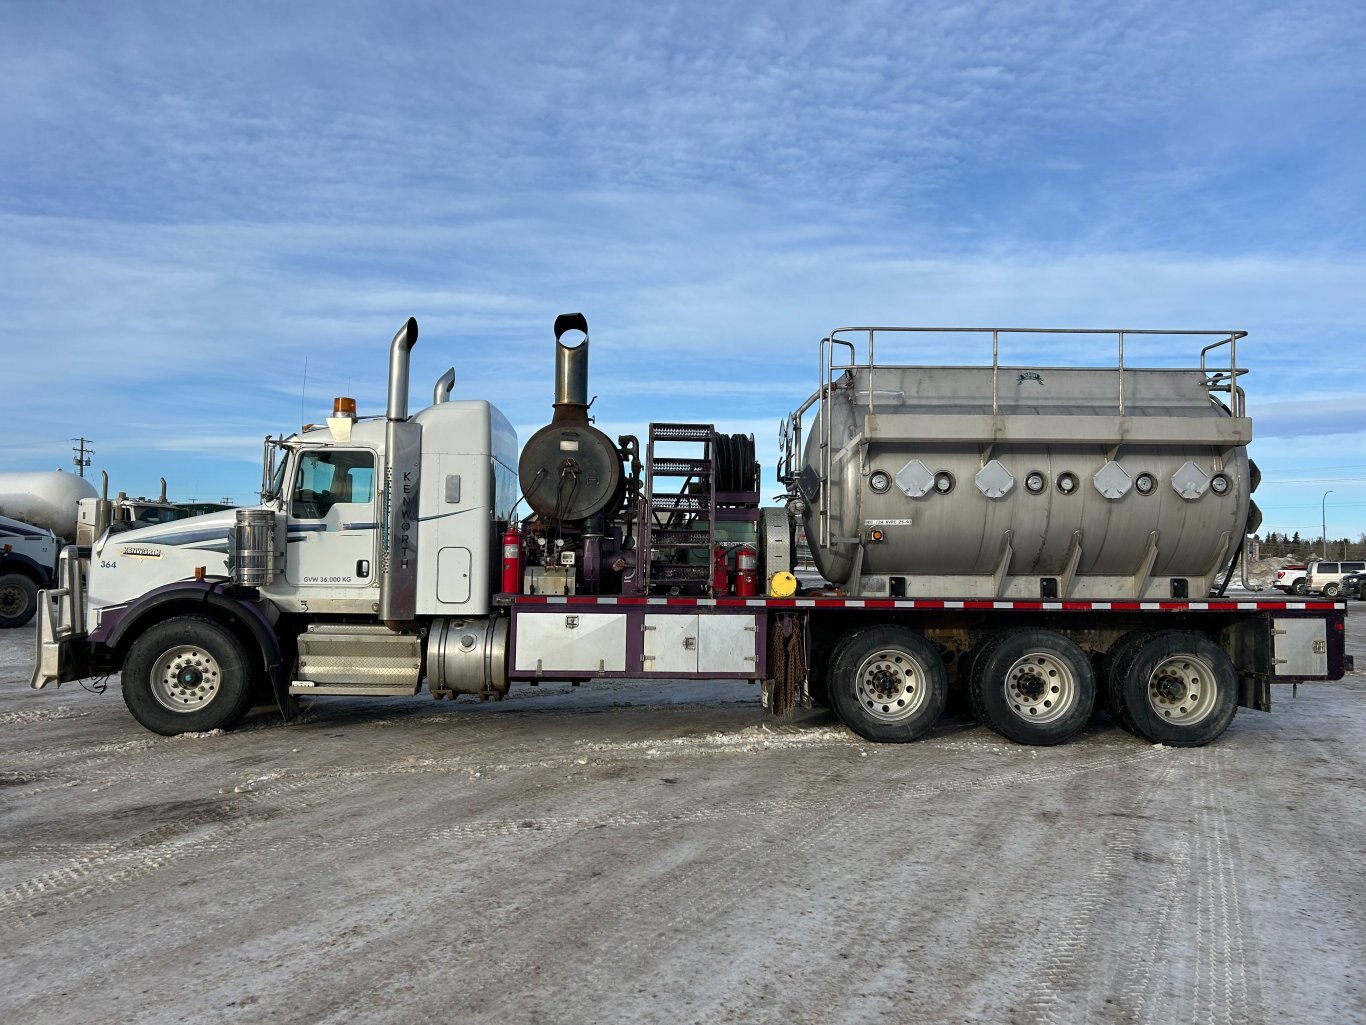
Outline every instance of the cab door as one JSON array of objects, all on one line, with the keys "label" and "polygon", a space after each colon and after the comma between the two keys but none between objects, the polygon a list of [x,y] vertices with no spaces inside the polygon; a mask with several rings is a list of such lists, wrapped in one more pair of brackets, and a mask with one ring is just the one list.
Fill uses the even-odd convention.
[{"label": "cab door", "polygon": [[290,497],[286,567],[286,580],[300,592],[312,592],[318,597],[360,597],[359,591],[379,586],[376,565],[379,531],[375,454],[367,449],[328,448],[301,452]]}]

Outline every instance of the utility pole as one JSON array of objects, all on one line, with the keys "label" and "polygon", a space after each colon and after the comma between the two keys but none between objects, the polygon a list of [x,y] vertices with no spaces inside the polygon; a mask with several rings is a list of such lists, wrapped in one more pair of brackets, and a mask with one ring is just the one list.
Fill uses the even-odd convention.
[{"label": "utility pole", "polygon": [[1333,493],[1332,489],[1324,492],[1321,504],[1321,520],[1323,560],[1327,560],[1326,514],[1326,499],[1328,495]]},{"label": "utility pole", "polygon": [[69,439],[79,444],[73,450],[76,454],[73,459],[74,464],[78,467],[78,473],[83,478],[85,468],[91,465],[91,457],[95,452],[94,448],[89,448],[90,440],[83,437]]}]

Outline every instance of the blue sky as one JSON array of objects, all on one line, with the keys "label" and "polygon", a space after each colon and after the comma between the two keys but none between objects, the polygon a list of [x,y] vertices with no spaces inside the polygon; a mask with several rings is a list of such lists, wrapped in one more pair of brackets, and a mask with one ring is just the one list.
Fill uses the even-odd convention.
[{"label": "blue sky", "polygon": [[457,367],[457,395],[493,398],[527,438],[550,414],[554,315],[581,309],[591,322],[594,411],[606,431],[643,433],[649,420],[714,420],[723,430],[755,432],[770,480],[777,421],[815,389],[816,341],[842,323],[1247,329],[1241,349],[1267,528],[1317,535],[1325,490],[1330,537],[1366,532],[1366,227],[1366,10],[1353,3],[654,3],[73,3],[0,0],[0,299],[6,436],[0,471],[70,465],[70,437],[90,437],[115,489],[150,494],[165,475],[173,498],[249,500],[259,483],[260,437],[325,416],[333,394],[355,394],[364,413],[383,411],[388,338],[409,314],[421,323],[411,394],[421,402],[446,366]]}]

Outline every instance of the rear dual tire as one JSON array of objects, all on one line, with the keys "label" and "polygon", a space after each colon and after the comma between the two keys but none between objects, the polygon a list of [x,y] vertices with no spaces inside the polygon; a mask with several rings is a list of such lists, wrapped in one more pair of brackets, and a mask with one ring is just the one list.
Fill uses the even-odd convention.
[{"label": "rear dual tire", "polygon": [[855,733],[871,741],[902,743],[918,739],[933,727],[944,710],[948,690],[946,666],[935,647],[916,631],[896,625],[879,625],[855,631],[840,641],[832,653],[828,673],[828,692],[832,707],[839,719]]},{"label": "rear dual tire", "polygon": [[1095,677],[1089,659],[1076,643],[1059,633],[1032,628],[1006,632],[988,641],[972,661],[967,690],[975,719],[1013,742],[1033,746],[1052,746],[1069,740],[1089,721],[1096,699]]},{"label": "rear dual tire", "polygon": [[1179,747],[1204,746],[1220,736],[1232,722],[1237,710],[1237,675],[1226,653],[1207,636],[1190,632],[1170,631],[1127,638],[1117,645],[1109,667],[1107,688],[1115,717],[1125,729],[1154,743]]}]

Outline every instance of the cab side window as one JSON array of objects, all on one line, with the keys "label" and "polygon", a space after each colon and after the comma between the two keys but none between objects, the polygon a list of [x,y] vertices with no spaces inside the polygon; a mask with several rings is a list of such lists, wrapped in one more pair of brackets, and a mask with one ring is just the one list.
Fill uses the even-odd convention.
[{"label": "cab side window", "polygon": [[367,451],[349,450],[307,451],[301,456],[292,497],[292,512],[296,518],[311,519],[324,518],[336,503],[368,503],[373,500],[375,471],[373,454]]}]

